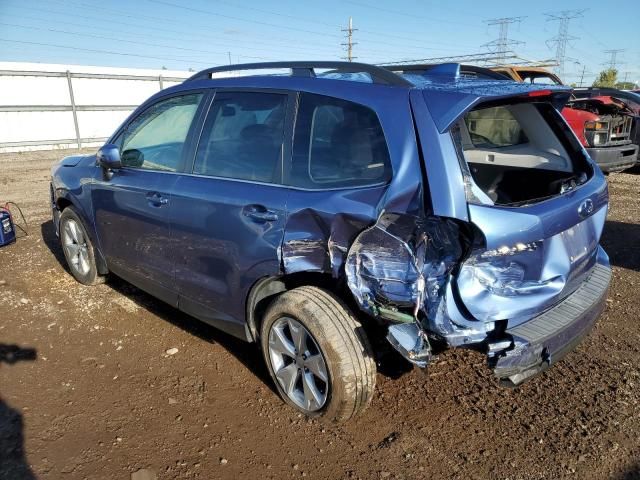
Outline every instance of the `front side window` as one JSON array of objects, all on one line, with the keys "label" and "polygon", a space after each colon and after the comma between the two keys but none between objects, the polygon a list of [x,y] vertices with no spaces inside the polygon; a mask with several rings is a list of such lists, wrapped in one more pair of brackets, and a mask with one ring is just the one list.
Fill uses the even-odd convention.
[{"label": "front side window", "polygon": [[391,165],[385,137],[376,113],[365,106],[342,100],[325,96],[302,93],[296,123],[293,150],[293,159],[289,182],[295,186],[316,189],[370,185],[389,181],[391,174]]},{"label": "front side window", "polygon": [[269,183],[278,183],[281,178],[281,161],[287,96],[283,94],[248,92],[224,92],[216,94],[204,126],[197,152],[193,173],[205,175]]},{"label": "front side window", "polygon": [[123,135],[121,151],[121,159],[124,166],[163,171],[177,171],[182,157],[184,144],[201,98],[203,94],[189,94],[163,100],[150,107],[132,121],[127,127]]}]

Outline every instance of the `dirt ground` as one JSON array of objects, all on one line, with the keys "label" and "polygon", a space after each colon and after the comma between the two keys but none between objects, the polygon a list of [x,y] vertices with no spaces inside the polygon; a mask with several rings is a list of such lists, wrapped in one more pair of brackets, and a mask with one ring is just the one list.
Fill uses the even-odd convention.
[{"label": "dirt ground", "polygon": [[[65,269],[48,210],[48,175],[52,163],[67,151],[0,155],[0,203],[10,199],[23,206],[31,234],[0,250],[0,478],[14,480],[34,478],[48,479],[225,478],[395,479],[446,478],[553,479],[557,478],[640,479],[640,175],[627,172],[609,176],[612,205],[603,240],[615,270],[607,309],[588,338],[572,353],[548,372],[517,389],[500,388],[479,353],[447,350],[425,371],[414,369],[401,374],[379,373],[376,395],[369,410],[359,419],[338,427],[305,419],[283,404],[274,391],[257,349],[190,318],[120,280],[89,288],[76,283]],[[165,351],[178,348],[172,356]]]}]

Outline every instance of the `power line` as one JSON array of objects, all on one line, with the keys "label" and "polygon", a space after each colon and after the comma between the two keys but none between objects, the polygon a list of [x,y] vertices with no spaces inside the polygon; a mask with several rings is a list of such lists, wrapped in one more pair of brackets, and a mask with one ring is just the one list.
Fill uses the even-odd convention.
[{"label": "power line", "polygon": [[[57,3],[67,7],[71,5],[75,7],[88,8],[92,11],[99,10],[109,15],[117,17],[118,25],[126,25],[138,28],[145,26],[140,23],[140,19],[147,19],[156,22],[163,22],[176,25],[176,18],[172,19],[146,15],[134,14],[136,15],[128,14],[122,11],[106,8],[95,5],[79,2],[55,0],[47,0],[46,6],[51,2]],[[154,36],[160,28],[164,32],[170,32],[182,35],[193,35],[194,28],[201,28],[208,32],[212,30],[210,25],[198,25],[190,24],[190,32],[179,31],[156,26],[148,27],[154,31]],[[100,18],[42,9],[38,6],[38,11],[52,13],[60,15],[100,21],[104,21],[104,18]],[[317,46],[317,44],[301,40],[288,38],[276,37],[270,35],[267,43],[277,40],[290,45],[292,41],[298,44],[307,44]],[[138,23],[134,24],[121,22],[123,17],[135,19]],[[220,38],[209,35],[194,34],[200,37],[218,41]],[[11,6],[14,8],[25,8],[23,7]],[[264,39],[260,39],[262,44]],[[26,10],[32,10],[30,7]]]},{"label": "power line", "polygon": [[[137,45],[150,46],[154,47],[167,48],[184,51],[199,53],[221,55],[226,55],[227,52],[204,50],[161,44],[130,40],[125,40],[113,37],[103,35],[84,33],[73,32],[62,30],[43,27],[27,26],[23,25],[0,22],[1,25],[32,30],[41,30],[75,36],[88,37]],[[243,55],[242,57],[265,60],[270,60],[264,57]]]},{"label": "power line", "polygon": [[[176,24],[175,18],[168,19],[154,16],[135,14],[128,14],[120,10],[116,10],[107,8],[97,5],[74,1],[48,0],[50,2],[58,3],[66,6],[73,5],[73,6],[106,12],[110,15],[116,16],[119,23],[123,17],[130,18],[137,20],[138,22],[141,18],[173,24]],[[458,50],[458,48],[437,48],[404,43],[394,43],[387,40],[367,40],[367,43],[401,47],[404,51],[411,50],[417,50],[422,51],[426,50],[445,51]],[[396,38],[412,41],[416,38],[403,37],[391,34],[373,32],[360,29],[360,33],[367,32],[371,35]],[[198,9],[197,12],[217,16],[248,22],[254,21]],[[290,44],[309,43],[295,39],[289,39],[274,37],[269,34],[269,40],[279,39]],[[293,30],[325,36],[329,35],[338,38],[342,38],[342,36],[337,34],[329,34],[300,29]],[[260,22],[260,24],[274,27],[280,30],[293,28],[285,26]],[[194,11],[195,9],[176,4],[170,4],[176,8],[181,8],[190,11]],[[371,53],[385,53],[377,48]],[[154,3],[161,0],[147,0]],[[163,31],[168,31],[166,28],[162,27]],[[210,30],[209,26],[203,28]],[[337,31],[341,26],[336,26]],[[432,42],[431,43],[436,44],[439,42]],[[260,42],[264,41],[261,37]],[[366,50],[360,50],[362,53]]]},{"label": "power line", "polygon": [[340,38],[340,35],[321,32],[294,27],[275,24],[233,16],[186,6],[169,2],[162,0],[146,0],[150,2],[181,9],[203,14],[245,22],[255,24],[273,27],[280,29],[285,29],[316,35],[320,35],[324,37],[329,36]]},{"label": "power line", "polygon": [[505,51],[507,52],[486,52],[475,54],[426,58],[383,62],[379,62],[378,65],[396,65],[400,66],[406,64],[425,64],[448,63],[479,63],[497,65],[497,59],[520,59],[514,52]]},{"label": "power line", "polygon": [[343,32],[346,32],[346,36],[347,42],[340,44],[345,47],[347,52],[347,57],[342,57],[350,62],[352,62],[356,57],[353,56],[353,46],[358,43],[353,42],[353,33],[358,30],[353,28],[352,17],[349,17],[349,21],[347,29],[342,29]]},{"label": "power line", "polygon": [[381,7],[368,3],[352,0],[346,0],[346,3],[348,3],[384,12],[420,20],[433,22],[436,23],[442,23],[458,25],[473,28],[478,28],[478,24],[473,24],[448,20],[446,19],[416,15],[412,12],[410,13]]},{"label": "power line", "polygon": [[51,47],[63,49],[88,52],[130,57],[163,60],[169,60],[171,61],[195,63],[205,65],[211,65],[211,62],[204,62],[191,59],[187,60],[181,58],[158,56],[145,55],[97,49],[91,49],[79,47],[39,42],[24,41],[0,38],[0,41],[4,42],[45,47]]},{"label": "power line", "polygon": [[[141,24],[136,25],[129,23],[119,21],[119,25],[118,34],[149,38],[149,34],[140,33]],[[215,41],[217,46],[224,46],[238,48],[248,48],[236,43],[226,43],[217,37],[195,34],[191,33],[190,36],[195,37],[203,38]],[[183,35],[183,38],[172,37],[164,35],[158,35],[154,32],[154,39],[164,39],[170,41],[185,41],[189,35],[184,32],[172,30],[163,29],[164,32],[174,33]],[[302,53],[313,52],[320,53],[320,50],[301,49],[287,45],[272,44],[277,48],[286,49]],[[52,23],[50,19],[45,19],[23,15],[18,16],[9,14],[4,17],[15,17],[23,19],[45,22],[49,25]],[[71,22],[55,20],[55,25],[68,25],[74,27],[86,27],[86,25]],[[138,33],[132,33],[122,28],[126,26],[137,27]],[[273,51],[273,49],[251,46],[251,50]],[[105,20],[84,16],[73,15],[76,17],[92,20]],[[59,14],[59,12],[51,11],[47,12]],[[76,32],[79,34],[84,32]]]},{"label": "power line", "polygon": [[[177,4],[161,0],[146,0],[150,2],[174,7],[189,11],[226,18],[273,27],[280,29],[285,29],[327,37],[335,37],[342,38],[341,35],[323,32],[314,31],[287,26],[280,25],[237,17],[227,15]],[[426,47],[422,45],[409,45],[405,44],[395,44],[405,49],[412,48],[422,50],[443,50],[430,47]],[[368,40],[368,43],[374,43],[392,46],[393,44],[387,40]],[[381,35],[386,37],[386,34],[378,34]]]},{"label": "power line", "polygon": [[564,75],[564,69],[566,57],[566,47],[570,40],[578,39],[578,37],[570,36],[569,33],[569,26],[570,20],[581,17],[586,10],[585,8],[581,10],[567,10],[556,13],[552,13],[544,14],[548,17],[547,21],[558,21],[559,25],[558,34],[547,41],[547,46],[554,44],[556,45],[556,58],[557,66],[555,70],[561,79]]},{"label": "power line", "polygon": [[[499,25],[499,38],[481,46],[483,47],[487,47],[496,52],[506,52],[512,49],[511,47],[524,44],[524,42],[515,40],[509,39],[508,32],[509,25],[516,23],[520,23],[524,17],[505,17],[501,18],[497,18],[484,21],[489,26]],[[504,65],[505,59],[498,56],[497,62]]]}]

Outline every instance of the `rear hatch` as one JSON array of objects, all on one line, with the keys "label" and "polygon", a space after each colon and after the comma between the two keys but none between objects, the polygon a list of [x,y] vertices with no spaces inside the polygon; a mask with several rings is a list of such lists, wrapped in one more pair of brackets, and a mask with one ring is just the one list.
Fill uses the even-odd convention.
[{"label": "rear hatch", "polygon": [[[441,165],[425,164],[435,214],[455,217],[473,224],[473,244],[466,259],[456,273],[453,283],[457,298],[472,317],[485,322],[508,320],[510,326],[517,325],[543,312],[576,290],[595,264],[598,245],[606,217],[608,199],[606,183],[602,174],[592,163],[558,111],[567,99],[569,91],[563,87],[535,87],[510,82],[456,83],[448,88],[423,88],[422,95],[443,143],[450,141],[455,149]],[[446,205],[434,197],[444,180],[450,185],[459,182],[460,174],[464,181],[464,199],[456,198],[456,189],[452,188]],[[450,208],[447,204],[465,202],[466,208]]]}]

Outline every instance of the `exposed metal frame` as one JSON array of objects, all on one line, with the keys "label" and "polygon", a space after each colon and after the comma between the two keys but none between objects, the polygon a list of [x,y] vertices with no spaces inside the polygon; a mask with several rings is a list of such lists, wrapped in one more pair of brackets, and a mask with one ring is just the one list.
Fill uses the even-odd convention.
[{"label": "exposed metal frame", "polygon": [[185,81],[188,82],[206,79],[211,79],[213,74],[238,71],[253,70],[286,69],[291,69],[292,75],[312,78],[316,77],[315,69],[331,69],[338,72],[353,73],[357,73],[362,72],[370,75],[374,83],[397,86],[408,87],[414,86],[412,84],[398,75],[378,66],[363,63],[335,61],[293,61],[291,62],[268,62],[241,64],[214,67],[202,70]]}]

